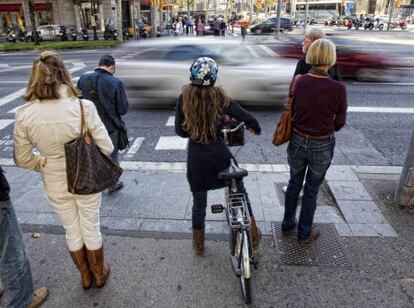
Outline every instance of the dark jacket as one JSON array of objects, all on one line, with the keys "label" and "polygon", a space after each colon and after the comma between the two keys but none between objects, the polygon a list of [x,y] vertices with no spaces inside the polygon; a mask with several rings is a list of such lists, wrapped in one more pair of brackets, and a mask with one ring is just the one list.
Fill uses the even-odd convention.
[{"label": "dark jacket", "polygon": [[9,192],[10,194],[10,187],[8,182],[4,174],[4,172],[2,168],[0,166],[0,201],[6,201],[10,199]]},{"label": "dark jacket", "polygon": [[[299,74],[302,75],[304,75],[308,73],[312,67],[312,65],[306,63],[305,58],[301,58],[297,64],[294,75],[295,76]],[[328,73],[332,79],[339,81],[341,81],[341,77],[339,73],[339,71],[336,64],[335,63],[328,71]]]},{"label": "dark jacket", "polygon": [[[210,137],[207,143],[202,143],[190,138],[187,156],[187,177],[191,191],[196,192],[220,188],[226,186],[224,181],[217,179],[217,174],[230,165],[230,159],[234,158],[228,147],[226,146],[222,137]],[[262,131],[257,120],[237,103],[232,101],[227,109],[225,113],[238,120],[245,122],[246,126],[259,133]],[[183,129],[182,125],[184,121],[184,115],[182,111],[182,95],[179,96],[177,104],[175,123],[175,128],[177,135],[186,138],[190,135]],[[217,128],[218,135],[223,126],[223,120]]]},{"label": "dark jacket", "polygon": [[86,73],[82,74],[78,82],[78,88],[81,90],[83,98],[93,101],[92,96],[91,98],[88,82],[88,78],[91,77],[94,90],[96,92],[104,111],[97,105],[97,109],[102,121],[110,134],[117,129],[121,129],[126,130],[126,126],[121,117],[121,116],[126,114],[129,106],[122,81],[115,77],[107,71],[98,67],[93,73]]}]

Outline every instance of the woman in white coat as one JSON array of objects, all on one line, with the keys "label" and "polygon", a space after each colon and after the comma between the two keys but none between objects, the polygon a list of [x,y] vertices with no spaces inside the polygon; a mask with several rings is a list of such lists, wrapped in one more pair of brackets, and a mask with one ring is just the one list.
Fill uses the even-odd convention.
[{"label": "woman in white coat", "polygon": [[[94,279],[96,287],[102,287],[105,283],[110,270],[104,259],[102,237],[100,230],[99,215],[102,194],[78,195],[68,193],[64,144],[76,138],[80,133],[80,102],[77,97],[78,93],[71,81],[71,76],[59,55],[53,52],[45,51],[34,62],[25,97],[27,103],[17,109],[13,136],[14,144],[14,160],[17,166],[40,172],[44,186],[46,196],[60,219],[66,232],[67,247],[74,262],[81,274],[82,284],[84,290],[90,288]],[[99,149],[106,155],[110,155],[113,150],[113,145],[93,103],[87,100],[82,100],[88,129]],[[38,151],[32,151],[34,146]]]}]

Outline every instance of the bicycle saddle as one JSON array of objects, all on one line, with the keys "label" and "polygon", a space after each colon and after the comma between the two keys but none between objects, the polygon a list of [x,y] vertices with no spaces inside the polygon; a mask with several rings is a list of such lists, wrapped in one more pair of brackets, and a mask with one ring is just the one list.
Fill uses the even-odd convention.
[{"label": "bicycle saddle", "polygon": [[233,159],[230,160],[230,165],[225,169],[221,171],[218,175],[218,179],[225,180],[229,180],[242,178],[248,175],[248,174],[247,170],[240,168],[236,165]]}]

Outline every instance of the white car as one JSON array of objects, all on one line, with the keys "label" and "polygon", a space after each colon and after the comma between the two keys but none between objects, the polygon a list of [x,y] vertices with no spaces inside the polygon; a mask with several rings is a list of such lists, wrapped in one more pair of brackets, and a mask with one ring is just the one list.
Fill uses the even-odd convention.
[{"label": "white car", "polygon": [[124,82],[129,102],[133,105],[140,106],[165,106],[174,105],[184,85],[189,84],[190,67],[194,60],[201,56],[209,56],[217,61],[219,68],[218,78],[216,85],[223,86],[231,97],[246,106],[282,106],[286,101],[290,82],[292,78],[296,63],[295,61],[268,57],[261,59],[252,58],[248,48],[254,48],[250,46],[246,47],[240,40],[208,38],[209,37],[198,38],[177,37],[144,42],[132,42],[122,45],[121,50],[130,54],[129,60],[117,61],[116,76]]}]

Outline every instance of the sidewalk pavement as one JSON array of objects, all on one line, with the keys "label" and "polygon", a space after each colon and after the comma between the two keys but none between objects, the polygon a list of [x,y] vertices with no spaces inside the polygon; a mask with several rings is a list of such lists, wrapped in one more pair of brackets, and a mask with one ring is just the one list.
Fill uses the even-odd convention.
[{"label": "sidewalk pavement", "polygon": [[[12,189],[12,197],[19,219],[22,224],[37,286],[47,285],[50,289],[50,297],[43,307],[241,307],[240,286],[229,265],[224,214],[207,214],[207,232],[206,255],[201,258],[193,256],[191,249],[191,200],[183,163],[123,162],[124,172],[122,179],[126,185],[122,191],[110,197],[104,192],[101,215],[107,258],[112,267],[111,277],[103,290],[94,289],[86,292],[81,289],[78,275],[66,251],[63,230],[43,194],[42,184],[38,174],[13,167],[5,167]],[[414,303],[414,226],[414,210],[402,209],[392,204],[392,198],[402,169],[398,167],[375,167],[331,166],[319,198],[315,222],[333,224],[352,263],[352,268],[335,268],[323,266],[288,266],[280,262],[272,236],[271,222],[281,220],[283,213],[283,196],[280,189],[288,180],[287,165],[243,165],[250,171],[246,184],[256,217],[266,236],[258,253],[259,269],[253,273],[252,283],[254,299],[252,307],[413,307]],[[219,190],[209,193],[209,204],[224,202],[223,192]],[[31,232],[41,232],[40,238],[31,237]]]}]

